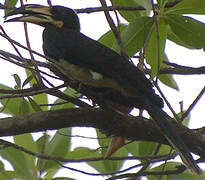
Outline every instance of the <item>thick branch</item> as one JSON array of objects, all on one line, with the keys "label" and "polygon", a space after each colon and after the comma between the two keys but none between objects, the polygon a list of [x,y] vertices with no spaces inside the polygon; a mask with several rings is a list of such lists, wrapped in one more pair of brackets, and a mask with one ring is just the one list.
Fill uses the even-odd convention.
[{"label": "thick branch", "polygon": [[163,74],[171,74],[186,75],[196,75],[205,74],[205,67],[203,66],[201,67],[196,67],[198,68],[192,67],[186,67],[176,68],[178,67],[174,68],[164,68],[160,69],[160,72],[158,73]]},{"label": "thick branch", "polygon": [[[68,127],[92,127],[97,128],[103,130],[106,134],[110,135],[114,135],[124,137],[131,140],[152,141],[165,144],[169,144],[168,143],[161,133],[159,129],[154,122],[148,119],[139,117],[130,117],[119,114],[115,112],[110,112],[103,110],[99,109],[83,108],[75,108],[71,109],[66,109],[34,113],[29,115],[20,116],[5,118],[0,119],[0,136],[9,136],[26,133],[34,132],[38,132],[46,130],[51,130],[63,128]],[[205,141],[201,134],[196,131],[191,130],[183,126],[176,125],[173,121],[172,124],[178,127],[176,129],[182,137],[185,142],[191,151],[204,157]]]}]

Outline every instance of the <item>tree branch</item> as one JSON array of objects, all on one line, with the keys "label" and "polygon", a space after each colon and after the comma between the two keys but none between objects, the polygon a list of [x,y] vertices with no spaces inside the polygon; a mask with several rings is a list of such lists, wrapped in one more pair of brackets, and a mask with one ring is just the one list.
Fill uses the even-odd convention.
[{"label": "tree branch", "polygon": [[[161,68],[159,74],[169,74],[186,75],[196,75],[205,74],[205,66],[197,67],[193,67],[183,66],[173,63],[165,63],[169,65],[174,67],[171,67]],[[29,59],[23,58],[8,52],[1,50],[0,51],[0,58],[4,58],[4,60],[6,60],[19,66],[23,66],[24,64],[17,64],[15,63],[27,61],[32,68],[31,60]],[[37,61],[35,60],[38,66],[46,68],[49,68],[49,65],[43,62]],[[46,74],[48,77],[48,75],[52,77],[53,78],[57,78],[49,74],[44,73],[46,72],[40,72]],[[146,70],[145,69],[145,73],[150,73],[150,69]],[[41,55],[42,56],[45,58],[46,58],[45,56]],[[36,53],[37,52],[33,51],[34,52]],[[38,55],[40,55],[40,54],[36,54]],[[1,32],[0,34],[1,36]]]},{"label": "tree branch", "polygon": [[[152,141],[164,144],[168,144],[168,143],[161,133],[157,125],[152,121],[148,119],[140,117],[133,117],[127,116],[114,112],[106,111],[101,109],[83,108],[73,108],[69,109],[65,109],[52,111],[40,112],[35,113],[28,115],[5,118],[0,119],[0,136],[9,136],[26,133],[37,132],[47,130],[51,130],[63,128],[68,127],[91,127],[100,129],[108,135],[112,135],[124,137],[131,140],[142,141]],[[191,130],[183,126],[179,125],[172,121],[170,121],[176,128],[176,129],[183,139],[191,151],[198,155],[205,156],[203,149],[205,149],[205,141],[202,135],[198,131]]]}]

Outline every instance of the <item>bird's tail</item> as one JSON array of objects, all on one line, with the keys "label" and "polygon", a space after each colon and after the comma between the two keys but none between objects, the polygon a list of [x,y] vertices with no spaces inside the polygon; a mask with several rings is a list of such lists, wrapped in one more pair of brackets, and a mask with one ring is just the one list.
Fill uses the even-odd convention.
[{"label": "bird's tail", "polygon": [[173,126],[168,122],[167,118],[167,114],[161,109],[155,105],[148,103],[147,102],[146,109],[150,115],[155,121],[162,131],[163,135],[165,136],[168,141],[180,156],[185,165],[193,172],[200,174],[201,172],[200,168],[198,166],[195,162],[189,150],[181,138],[178,134]]}]

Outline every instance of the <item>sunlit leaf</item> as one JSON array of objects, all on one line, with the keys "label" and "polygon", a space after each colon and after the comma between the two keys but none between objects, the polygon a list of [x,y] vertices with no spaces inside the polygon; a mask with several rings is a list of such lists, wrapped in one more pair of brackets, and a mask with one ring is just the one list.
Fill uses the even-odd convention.
[{"label": "sunlit leaf", "polygon": [[126,145],[126,147],[127,151],[133,155],[135,156],[139,156],[139,144],[141,143],[137,142],[133,142]]},{"label": "sunlit leaf", "polygon": [[[38,104],[47,104],[48,102],[47,95],[44,93],[40,93],[42,94],[34,95],[33,97],[34,101]],[[37,83],[35,78],[31,78],[30,80],[29,78],[29,83],[32,88],[34,86],[35,87]],[[33,75],[30,70],[26,70],[27,78],[28,79],[29,77],[33,77]],[[43,106],[40,108],[44,111],[48,110],[48,107],[47,106]]]},{"label": "sunlit leaf", "polygon": [[137,142],[139,143],[138,148],[139,155],[138,153],[138,155],[142,156],[151,155],[155,149],[157,144],[157,143],[152,142],[148,142],[140,141],[142,142]]},{"label": "sunlit leaf", "polygon": [[161,65],[164,60],[164,52],[165,44],[167,36],[167,27],[168,27],[162,19],[158,21],[158,32],[157,34],[157,30],[156,26],[152,32],[151,36],[148,43],[148,46],[145,52],[146,61],[150,66],[151,64],[151,72],[152,76],[155,76],[157,74],[159,65]]},{"label": "sunlit leaf", "polygon": [[16,84],[15,89],[20,89],[21,87],[21,80],[19,76],[17,75],[19,74],[13,74],[13,76],[15,80]]},{"label": "sunlit leaf", "polygon": [[189,46],[190,46],[197,49],[204,48],[205,46],[205,24],[190,17],[188,17],[177,15],[170,14],[170,15],[165,18],[167,19],[165,19],[170,26],[173,33],[175,33],[178,38],[180,39]]},{"label": "sunlit leaf", "polygon": [[1,156],[9,161],[12,165],[15,171],[18,175],[22,177],[21,179],[37,180],[35,179],[38,177],[36,177],[34,172],[32,171],[35,169],[30,169],[30,167],[26,165],[25,164],[26,160],[24,154],[24,153],[19,150],[12,147],[8,147],[8,148],[1,149],[0,152]]},{"label": "sunlit leaf", "polygon": [[[113,44],[116,40],[114,35],[112,31],[111,30],[107,32],[100,37],[98,41],[104,45],[110,48],[112,48]],[[120,24],[120,31],[121,35],[122,33],[125,29],[125,28],[128,26],[124,24]]]},{"label": "sunlit leaf", "polygon": [[184,0],[178,3],[174,6],[171,8],[167,8],[166,14],[167,13],[172,14],[205,14],[205,1],[203,0]]},{"label": "sunlit leaf", "polygon": [[[100,162],[94,163],[90,162],[89,165],[91,165],[96,168],[95,165],[98,166],[102,167],[101,171],[98,169],[99,172],[103,173],[107,172],[111,172],[119,170],[122,165],[123,161],[109,161],[107,160],[100,163],[103,163],[99,165]],[[98,142],[99,144],[102,148],[99,153],[102,157],[106,157],[105,156],[107,152],[107,148],[111,141],[111,138],[108,138],[108,140],[104,134],[102,134],[99,130],[95,131],[97,132]],[[114,153],[114,156],[122,156],[120,157],[126,156],[128,155],[127,151],[125,147],[122,147]]]},{"label": "sunlit leaf", "polygon": [[[160,81],[169,87],[170,87],[176,90],[179,90],[179,88],[176,81],[175,80],[173,76],[174,75],[168,74],[159,74],[159,76],[158,76]],[[169,66],[163,63],[162,63],[160,68],[162,68],[169,67]],[[166,54],[165,53],[164,58],[165,58],[164,61],[168,62],[169,60]]]},{"label": "sunlit leaf", "polygon": [[[53,137],[49,142],[45,144],[44,154],[49,156],[60,157],[64,157],[67,153],[70,147],[70,136],[69,138],[70,133],[71,133],[69,128],[65,128],[57,131]],[[43,171],[47,171],[47,170],[52,168],[57,167],[60,165],[54,161],[44,160],[40,160],[39,159],[38,164],[41,163],[41,170]]]},{"label": "sunlit leaf", "polygon": [[[126,28],[123,32],[121,37],[124,47],[125,45],[126,52],[127,52],[129,56],[133,56],[136,52],[142,49],[146,41],[147,37],[149,33],[153,23],[153,19],[148,17],[140,17],[135,19],[126,27]],[[113,49],[117,52],[120,53],[120,49],[119,46],[116,41],[114,42],[112,49]]]},{"label": "sunlit leaf", "polygon": [[57,177],[50,180],[74,180],[76,179],[64,177]]},{"label": "sunlit leaf", "polygon": [[[66,108],[74,108],[75,106],[74,104],[70,102],[66,102],[65,100],[58,98],[53,104],[50,109],[53,110],[61,109]],[[77,92],[73,89],[69,87],[67,88],[62,92],[72,97],[77,98],[80,96],[81,96],[81,94]]]},{"label": "sunlit leaf", "polygon": [[30,82],[33,78],[32,74],[31,76],[28,76],[24,82],[23,81],[22,88],[28,84],[29,82],[30,84]]},{"label": "sunlit leaf", "polygon": [[169,28],[167,38],[171,41],[172,41],[177,44],[184,47],[191,49],[193,49],[195,48],[191,46],[186,43],[181,39],[174,33],[172,31],[170,27],[169,26],[168,30]]},{"label": "sunlit leaf", "polygon": [[[164,163],[158,166],[151,169],[150,171],[153,172],[158,172],[162,171],[163,172],[167,170],[177,170],[177,166],[183,165],[181,163],[175,162],[167,162],[165,163]],[[148,176],[148,178],[154,180],[158,180],[160,177],[160,179],[162,178],[163,180],[167,180],[170,175],[168,176],[154,175],[156,176]],[[176,176],[174,175],[176,178],[177,180],[179,176],[179,175]],[[180,178],[179,178],[180,180],[182,179]]]},{"label": "sunlit leaf", "polygon": [[[25,134],[14,136],[14,138],[15,144],[16,144],[29,150],[33,152],[37,152],[37,149],[35,141],[33,139],[32,135],[28,133],[26,134]],[[26,165],[29,169],[29,171],[30,175],[37,178],[37,172],[35,166],[35,157],[26,153],[22,152],[24,156],[24,161],[25,167]]]},{"label": "sunlit leaf", "polygon": [[160,9],[164,8],[165,4],[169,1],[167,0],[157,0],[157,3]]},{"label": "sunlit leaf", "polygon": [[29,105],[27,100],[24,99],[26,98],[21,97],[23,98],[20,98],[19,114],[19,115],[23,115],[31,113],[30,112],[30,110]]},{"label": "sunlit leaf", "polygon": [[39,104],[37,104],[35,100],[29,97],[28,96],[29,103],[30,101],[31,107],[35,110],[33,111],[38,112],[42,111],[41,106],[40,108]]},{"label": "sunlit leaf", "polygon": [[[137,11],[127,11],[121,10],[123,11],[119,11],[120,15],[129,22],[136,18],[137,17],[141,16],[140,15],[140,12],[136,10]],[[112,1],[115,6],[127,6],[132,7],[130,6],[136,7],[140,5],[138,4],[137,4],[135,0],[114,0]]]}]

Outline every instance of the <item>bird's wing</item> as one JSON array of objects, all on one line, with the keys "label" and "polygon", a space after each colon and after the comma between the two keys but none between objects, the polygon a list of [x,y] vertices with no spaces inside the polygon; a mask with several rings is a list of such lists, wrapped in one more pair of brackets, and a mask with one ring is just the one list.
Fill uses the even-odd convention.
[{"label": "bird's wing", "polygon": [[134,96],[138,93],[139,94],[149,99],[154,102],[160,106],[162,106],[162,102],[160,98],[156,95],[152,87],[151,83],[145,76],[143,72],[136,67],[114,51],[110,49],[96,41],[86,36],[81,33],[71,30],[67,29],[58,29],[54,27],[46,29],[43,34],[44,42],[44,53],[48,56],[54,59],[63,59],[81,67],[85,67],[93,71],[115,80],[119,85],[121,87],[129,91]]}]

